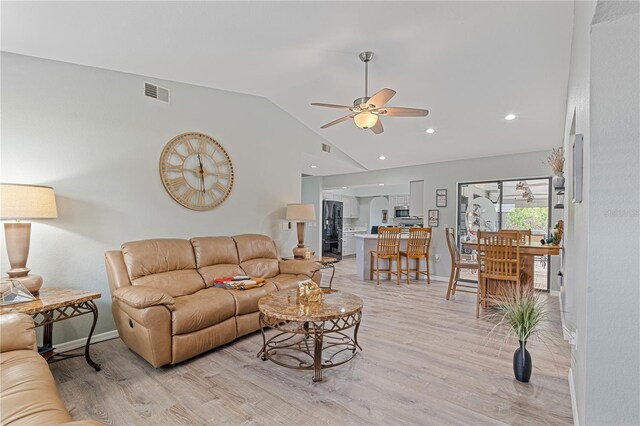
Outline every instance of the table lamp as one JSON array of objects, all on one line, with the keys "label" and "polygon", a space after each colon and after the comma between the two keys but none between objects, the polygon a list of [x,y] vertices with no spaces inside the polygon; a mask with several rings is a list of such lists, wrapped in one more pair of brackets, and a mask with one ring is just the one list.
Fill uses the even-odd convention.
[{"label": "table lamp", "polygon": [[57,218],[57,212],[53,187],[32,185],[1,183],[0,188],[0,220],[16,220],[13,222],[4,224],[5,238],[8,258],[11,268],[7,273],[11,280],[17,280],[33,294],[37,294],[43,283],[42,277],[38,275],[29,275],[30,269],[26,267],[30,243],[31,223],[19,221],[25,219],[42,219]]},{"label": "table lamp", "polygon": [[289,221],[297,221],[297,231],[298,243],[297,247],[293,249],[294,258],[303,259],[305,252],[304,240],[305,222],[308,221],[312,221],[316,220],[314,204],[289,204],[287,207],[286,219]]}]

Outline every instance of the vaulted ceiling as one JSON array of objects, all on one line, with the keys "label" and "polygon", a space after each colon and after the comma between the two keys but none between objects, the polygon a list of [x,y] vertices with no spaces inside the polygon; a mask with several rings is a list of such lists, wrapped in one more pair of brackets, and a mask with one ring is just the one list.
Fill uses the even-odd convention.
[{"label": "vaulted ceiling", "polygon": [[[267,97],[369,170],[458,159],[541,150],[562,144],[571,41],[573,2],[338,2],[2,2],[2,50],[17,53]],[[322,131],[320,126],[341,116],[342,111],[309,106],[311,102],[349,104],[364,95],[363,66],[357,55],[366,49],[376,52],[370,67],[370,93],[388,86],[398,92],[388,105],[427,108],[430,116],[419,118],[384,117],[385,133],[377,135],[346,122]],[[321,164],[307,174],[328,174]],[[353,162],[341,171],[357,171]],[[510,122],[503,118],[510,112],[517,116]],[[310,165],[317,160],[310,156],[305,160]],[[427,128],[436,129],[434,134],[424,133]]]}]

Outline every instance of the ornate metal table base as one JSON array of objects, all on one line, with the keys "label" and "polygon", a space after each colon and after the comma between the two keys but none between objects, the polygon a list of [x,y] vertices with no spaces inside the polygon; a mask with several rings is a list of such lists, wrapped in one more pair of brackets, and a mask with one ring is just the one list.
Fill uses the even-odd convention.
[{"label": "ornate metal table base", "polygon": [[[89,350],[92,336],[98,319],[98,311],[96,305],[91,299],[77,304],[63,306],[50,310],[39,312],[32,315],[36,327],[40,326],[44,326],[43,339],[43,347],[41,352],[52,352],[46,358],[49,363],[55,362],[64,359],[84,356],[88,364],[97,371],[101,370],[100,364],[95,363],[91,358]],[[93,321],[85,346],[83,353],[59,353],[53,352],[52,336],[54,323],[60,321],[84,315],[89,313],[93,313]]]},{"label": "ornate metal table base", "polygon": [[[284,367],[301,370],[314,370],[313,382],[322,381],[322,370],[338,366],[350,361],[356,354],[357,349],[362,350],[357,340],[357,336],[362,314],[358,311],[350,315],[336,319],[321,321],[285,321],[268,317],[264,313],[260,312],[260,323],[263,340],[263,347],[257,355],[264,361],[269,360]],[[265,334],[265,328],[271,328],[280,332],[268,339]],[[345,332],[348,328],[354,328],[353,338],[349,337]]]}]

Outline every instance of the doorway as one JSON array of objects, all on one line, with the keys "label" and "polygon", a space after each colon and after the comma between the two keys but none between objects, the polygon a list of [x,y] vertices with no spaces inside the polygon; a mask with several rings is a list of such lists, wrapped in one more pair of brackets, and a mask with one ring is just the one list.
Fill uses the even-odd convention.
[{"label": "doorway", "polygon": [[[469,239],[477,230],[496,231],[505,229],[532,230],[532,241],[538,241],[548,235],[551,225],[551,178],[529,178],[458,183],[457,219],[457,241],[461,255],[468,261],[478,261],[473,250],[462,247],[461,242]],[[534,288],[543,291],[550,291],[550,256],[537,256],[534,263]],[[477,271],[462,269],[460,279],[466,281],[477,282]]]}]

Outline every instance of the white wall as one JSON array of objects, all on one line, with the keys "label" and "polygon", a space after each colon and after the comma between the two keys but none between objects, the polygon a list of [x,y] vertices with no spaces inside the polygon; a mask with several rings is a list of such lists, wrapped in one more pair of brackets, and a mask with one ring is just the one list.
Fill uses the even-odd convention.
[{"label": "white wall", "polygon": [[[568,327],[575,331],[576,343],[572,348],[571,371],[575,392],[577,424],[640,424],[640,319],[638,306],[640,301],[638,261],[640,257],[639,246],[640,175],[638,171],[639,157],[640,82],[639,31],[640,21],[637,2],[575,2],[571,68],[569,81],[565,137],[565,147],[567,162],[567,180],[565,260],[565,315]],[[573,159],[571,149],[574,133],[584,135],[584,186],[582,204],[570,203],[573,192],[571,163]]]},{"label": "white wall", "polygon": [[[284,254],[288,254],[296,241],[295,230],[282,230],[287,203],[300,202],[301,190],[300,158],[304,150],[319,149],[324,140],[267,99],[134,75],[11,54],[1,53],[2,118],[1,181],[42,184],[55,187],[59,219],[33,223],[29,265],[34,272],[44,276],[46,286],[61,286],[100,291],[98,333],[114,329],[103,257],[104,250],[118,249],[123,242],[154,237],[187,238],[200,235],[229,235],[252,232],[268,234],[275,238]],[[190,131],[199,131],[213,136],[226,148],[233,162],[236,180],[230,197],[219,207],[209,212],[195,212],[180,206],[166,192],[159,178],[158,165],[160,153],[167,142],[176,135]],[[87,323],[79,319],[58,324],[54,329],[54,342],[68,341],[86,336]],[[171,89],[171,104],[165,104],[142,96],[145,79]],[[8,270],[6,256],[2,254],[2,270]]]},{"label": "white wall", "polygon": [[[389,208],[390,208],[388,199],[385,197],[375,197],[370,201],[369,208],[369,231],[372,226],[386,226],[390,225],[389,216]],[[387,223],[383,223],[383,210],[387,210]]]},{"label": "white wall", "polygon": [[[444,224],[454,226],[456,222],[456,213],[457,203],[456,199],[457,183],[461,182],[528,177],[542,177],[551,175],[550,169],[543,162],[548,154],[548,151],[454,161],[357,173],[329,176],[323,177],[323,187],[334,187],[372,184],[378,182],[383,182],[387,185],[406,184],[412,180],[424,180],[425,195],[425,211],[436,208],[435,189],[447,188],[448,192],[448,200],[447,207],[440,209],[440,226],[434,230],[431,253],[432,259],[432,264],[431,274],[438,276],[448,276],[450,271],[450,259],[444,236]],[[440,259],[437,263],[434,258],[436,254],[440,254]],[[561,145],[560,135],[557,144]]]},{"label": "white wall", "polygon": [[321,238],[323,213],[322,208],[322,177],[310,176],[306,176],[302,178],[301,199],[301,203],[315,204],[316,221],[312,223],[307,223],[305,233],[305,246],[309,247],[313,251],[315,251],[317,256],[322,255]]}]

